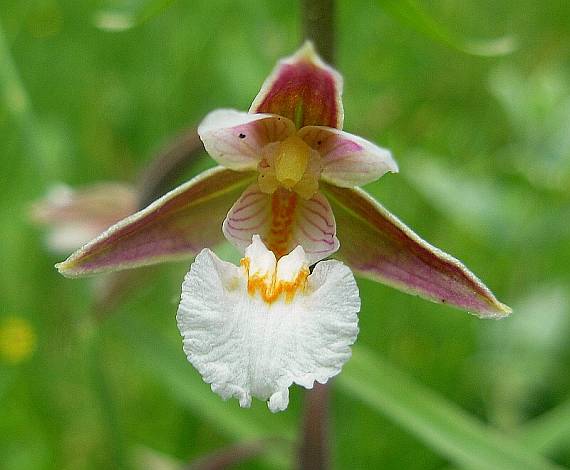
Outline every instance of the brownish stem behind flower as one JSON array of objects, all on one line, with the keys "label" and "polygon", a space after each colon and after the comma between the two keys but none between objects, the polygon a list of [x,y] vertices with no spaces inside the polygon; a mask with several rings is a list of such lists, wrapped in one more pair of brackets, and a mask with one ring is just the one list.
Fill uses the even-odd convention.
[{"label": "brownish stem behind flower", "polygon": [[180,177],[205,151],[195,128],[190,128],[175,138],[154,156],[138,178],[137,185],[139,192],[139,208],[143,208],[174,187],[177,181]]},{"label": "brownish stem behind flower", "polygon": [[288,446],[288,442],[279,438],[270,438],[251,442],[246,442],[219,449],[210,454],[201,457],[195,460],[183,468],[183,470],[220,470],[234,467],[234,466],[254,458],[261,454],[274,450],[279,446]]},{"label": "brownish stem behind flower", "polygon": [[[138,180],[138,187],[140,192],[139,207],[143,208],[172,188],[175,182],[192,163],[205,151],[194,127],[186,131],[173,140],[171,144],[157,154],[141,174]],[[335,30],[334,26],[335,0],[301,0],[301,9],[303,33],[303,38],[312,40],[321,56],[330,64],[334,64],[335,46]]]},{"label": "brownish stem behind flower", "polygon": [[[299,450],[298,461],[300,470],[324,470],[330,468],[329,429],[329,385],[315,383],[314,388],[306,392],[302,428],[302,439]],[[301,8],[303,35],[303,40],[312,39],[318,52],[329,65],[334,65],[335,59],[335,0],[301,0]]]},{"label": "brownish stem behind flower", "polygon": [[[205,151],[197,133],[196,127],[192,127],[183,132],[170,141],[152,157],[137,179],[136,185],[138,194],[137,199],[138,209],[142,209],[174,187],[179,179],[188,168],[192,166]],[[96,287],[95,302],[98,321],[104,320],[127,296],[138,288],[140,284],[147,282],[147,275],[151,268],[119,272],[101,279]]]},{"label": "brownish stem behind flower", "polygon": [[138,269],[115,272],[94,279],[94,294],[93,296],[94,308],[93,308],[95,319],[100,322],[105,320],[110,315],[126,300],[132,295],[138,292],[143,292],[150,283],[152,279],[153,267],[143,267]]},{"label": "brownish stem behind flower", "polygon": [[335,7],[335,0],[301,0],[301,8],[303,35],[303,40],[309,39],[313,41],[318,52],[326,62],[332,65],[335,60],[335,27],[334,23]]},{"label": "brownish stem behind flower", "polygon": [[329,388],[328,384],[323,384],[315,383],[314,388],[305,393],[304,413],[302,427],[302,440],[299,451],[299,470],[324,470],[330,468],[329,435],[329,418],[328,414],[329,404]]}]

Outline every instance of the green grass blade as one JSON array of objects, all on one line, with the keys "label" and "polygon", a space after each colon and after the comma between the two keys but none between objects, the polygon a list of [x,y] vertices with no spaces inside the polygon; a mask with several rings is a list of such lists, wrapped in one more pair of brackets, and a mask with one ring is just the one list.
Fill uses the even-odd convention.
[{"label": "green grass blade", "polygon": [[420,33],[434,40],[467,54],[478,56],[492,57],[506,55],[512,53],[516,48],[516,44],[514,38],[506,36],[495,39],[485,40],[477,40],[465,38],[448,30],[440,24],[418,6],[414,0],[381,0],[382,9],[399,21],[414,29]]},{"label": "green grass blade", "polygon": [[432,449],[463,468],[476,469],[512,470],[551,469],[557,467],[528,448],[486,426],[475,418],[430,390],[417,383],[362,347],[355,347],[351,361],[347,364],[337,380],[338,385],[346,392],[368,404],[372,409],[388,417],[428,445]]},{"label": "green grass blade", "polygon": [[527,448],[541,452],[545,452],[552,449],[561,448],[570,444],[570,399],[524,425],[520,432],[519,441],[524,444]]},{"label": "green grass blade", "polygon": [[41,138],[42,133],[35,116],[30,98],[18,71],[16,64],[13,58],[1,22],[0,24],[0,110],[5,109],[21,133],[25,151],[31,166],[35,168],[34,178],[39,182],[46,176],[51,174],[50,157]]},{"label": "green grass blade", "polygon": [[141,25],[147,21],[160,14],[170,6],[176,0],[146,0],[148,1],[129,2],[124,5],[123,8],[117,7],[103,9],[95,13],[93,20],[95,26],[104,31],[115,32],[125,31]]},{"label": "green grass blade", "polygon": [[124,440],[120,422],[117,411],[117,405],[113,398],[106,375],[105,365],[101,362],[101,340],[100,331],[95,330],[90,332],[91,334],[89,340],[86,345],[86,354],[88,366],[88,370],[95,398],[98,403],[106,431],[107,445],[107,450],[110,454],[110,458],[115,468],[120,469],[126,469],[125,448]]}]

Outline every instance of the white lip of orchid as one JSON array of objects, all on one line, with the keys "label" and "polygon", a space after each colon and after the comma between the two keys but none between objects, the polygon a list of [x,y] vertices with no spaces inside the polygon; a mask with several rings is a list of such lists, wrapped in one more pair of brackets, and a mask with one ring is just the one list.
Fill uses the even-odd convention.
[{"label": "white lip of orchid", "polygon": [[304,250],[301,246],[297,246],[292,252],[276,261],[274,253],[266,248],[258,235],[254,235],[252,243],[246,250],[245,255],[240,262],[245,271],[247,278],[247,288],[249,295],[254,296],[258,294],[266,303],[271,304],[283,296],[286,302],[291,302],[298,292],[304,292],[307,278],[310,273]]},{"label": "white lip of orchid", "polygon": [[264,245],[259,236],[255,235],[239,267],[220,260],[208,249],[203,250],[197,257],[183,283],[181,300],[177,315],[178,326],[184,339],[184,349],[188,358],[212,389],[224,399],[238,398],[241,407],[249,407],[253,396],[266,401],[271,412],[283,411],[288,406],[290,385],[296,383],[306,388],[312,388],[315,381],[323,383],[338,373],[350,356],[350,347],[356,339],[360,301],[354,277],[348,268],[338,261],[318,262],[310,276],[304,250],[299,246],[276,263],[275,257]]},{"label": "white lip of orchid", "polygon": [[303,141],[296,133],[281,141],[270,143],[263,148],[257,168],[259,172],[258,183],[261,191],[268,194],[273,193],[280,186],[296,192],[304,199],[309,199],[316,193],[322,169],[320,154]]}]

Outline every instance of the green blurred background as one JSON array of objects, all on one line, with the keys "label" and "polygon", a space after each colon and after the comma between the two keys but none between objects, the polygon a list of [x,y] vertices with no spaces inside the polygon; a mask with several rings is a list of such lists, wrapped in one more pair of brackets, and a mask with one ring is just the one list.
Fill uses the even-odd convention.
[{"label": "green blurred background", "polygon": [[[481,320],[445,306],[438,305],[359,279],[363,304],[354,362],[333,382],[331,444],[334,468],[437,469],[451,464],[473,468],[527,468],[516,456],[547,469],[546,459],[570,467],[570,268],[570,3],[558,0],[466,0],[456,1],[338,0],[338,68],[345,77],[345,128],[393,150],[401,173],[387,176],[366,188],[428,241],[463,260],[515,311],[511,317],[499,322]],[[186,263],[157,267],[129,280],[130,294],[101,321],[94,300],[101,283],[91,280],[66,281],[52,267],[65,256],[47,251],[44,231],[29,223],[29,206],[58,181],[77,186],[108,180],[133,182],[158,149],[178,132],[199,122],[208,111],[222,106],[246,110],[277,59],[292,53],[300,43],[299,9],[294,2],[239,0],[194,1],[130,0],[111,2],[67,0],[0,0],[0,469],[175,468],[229,445],[271,435],[294,439],[300,428],[303,391],[294,386],[289,410],[274,416],[257,400],[251,410],[240,410],[236,401],[221,402],[186,361],[174,317]],[[238,468],[288,468],[295,456],[279,448],[274,454],[243,463]],[[213,163],[205,156],[185,176]]]}]

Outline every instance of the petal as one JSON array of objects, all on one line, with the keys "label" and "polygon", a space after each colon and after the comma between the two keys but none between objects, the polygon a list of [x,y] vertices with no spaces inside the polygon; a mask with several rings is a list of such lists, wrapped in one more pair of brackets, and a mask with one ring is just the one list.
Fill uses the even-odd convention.
[{"label": "petal", "polygon": [[110,220],[115,221],[124,217],[130,212],[134,212],[136,207],[137,195],[136,189],[126,183],[114,182],[102,182],[79,188],[73,188],[63,184],[59,184],[52,187],[44,198],[33,204],[31,210],[31,218],[38,223],[45,224],[54,224],[68,222],[79,222],[90,223],[94,221],[104,223]]},{"label": "petal", "polygon": [[45,243],[48,250],[61,256],[65,255],[74,250],[76,250],[104,231],[109,226],[98,226],[94,227],[79,223],[75,224],[67,223],[53,227],[47,234],[45,238]]},{"label": "petal", "polygon": [[320,153],[322,168],[321,178],[335,185],[343,187],[352,187],[369,183],[379,178],[387,172],[398,173],[398,167],[390,152],[364,139],[340,130],[321,126],[307,126],[299,131],[299,135],[307,144]]},{"label": "petal", "polygon": [[250,112],[257,113],[273,113],[286,117],[296,123],[299,128],[308,125],[319,125],[342,129],[343,123],[343,108],[341,96],[343,84],[341,75],[323,62],[317,54],[311,42],[306,42],[301,49],[292,56],[279,62],[271,74],[266,80],[251,106]]},{"label": "petal", "polygon": [[251,114],[229,109],[220,109],[209,113],[198,127],[198,133],[206,150],[219,164],[236,171],[251,170],[256,169],[263,147],[269,143],[283,140],[296,131],[292,121],[273,114]]},{"label": "petal", "polygon": [[103,182],[80,188],[74,188],[61,184],[52,187],[44,198],[34,203],[31,208],[30,217],[36,224],[46,226],[49,230],[46,240],[48,248],[54,252],[65,253],[77,249],[113,224],[136,211],[137,205],[137,191],[132,187],[124,183]]},{"label": "petal", "polygon": [[55,266],[66,277],[74,277],[109,271],[114,271],[195,256],[204,246],[211,246],[223,240],[220,224],[231,205],[254,176],[250,173],[237,173],[220,167],[216,167],[201,174],[170,192],[144,209],[116,224],[73,254],[65,261]]},{"label": "petal", "polygon": [[343,244],[336,257],[347,263],[358,274],[386,284],[409,293],[416,294],[434,302],[445,303],[471,312],[483,318],[500,318],[509,314],[511,309],[498,301],[487,287],[459,261],[427,243],[360,188],[348,189],[340,188],[324,183],[323,190],[331,202],[338,222],[339,231],[338,235]]},{"label": "petal", "polygon": [[275,254],[278,258],[288,253],[299,244],[303,247],[311,264],[315,263],[338,250],[339,243],[336,237],[336,224],[330,205],[324,196],[318,192],[306,201],[294,192],[280,188],[271,195],[261,192],[256,182],[248,188],[230,210],[223,224],[223,230],[226,237],[232,244],[243,251],[249,245],[254,234],[259,234],[265,243]]},{"label": "petal", "polygon": [[[338,373],[351,354],[350,349],[358,333],[358,312],[360,308],[358,289],[351,271],[339,261],[327,261],[317,264],[313,273],[307,278],[304,287],[291,298],[280,297],[276,301],[269,303],[257,294],[248,292],[246,271],[221,260],[207,248],[197,256],[183,283],[181,300],[177,314],[178,327],[184,339],[184,350],[188,359],[222,399],[237,398],[241,407],[250,407],[252,396],[267,401],[271,412],[283,411],[288,405],[289,397],[288,387],[294,383],[311,389],[315,381],[323,383]],[[287,255],[277,263],[287,262]]]}]

